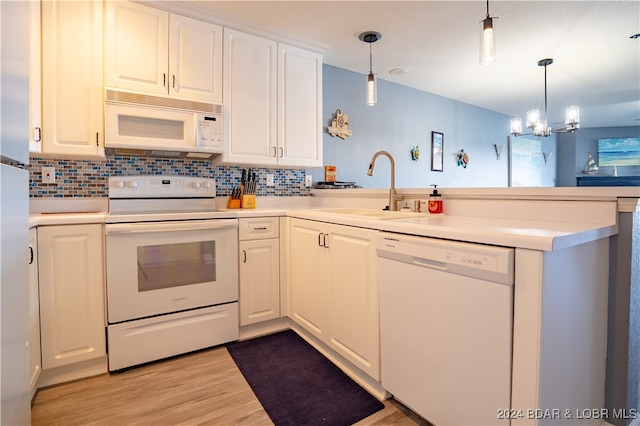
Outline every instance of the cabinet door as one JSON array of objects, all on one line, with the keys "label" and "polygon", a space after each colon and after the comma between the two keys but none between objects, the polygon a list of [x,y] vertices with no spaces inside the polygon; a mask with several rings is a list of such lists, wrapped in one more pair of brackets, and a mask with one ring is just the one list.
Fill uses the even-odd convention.
[{"label": "cabinet door", "polygon": [[106,8],[105,73],[105,86],[128,89],[136,91],[161,95],[168,95],[169,76],[168,71],[169,13],[167,12],[132,2],[114,1],[109,1]]},{"label": "cabinet door", "polygon": [[325,289],[326,249],[323,245],[325,224],[316,222],[297,219],[292,219],[291,224],[291,299],[292,319],[318,338],[324,339],[325,327],[326,293]]},{"label": "cabinet door", "polygon": [[39,227],[38,233],[41,321],[42,365],[44,370],[96,358],[106,355],[103,271],[103,236],[102,225],[91,224],[87,225],[47,226]]},{"label": "cabinet door", "polygon": [[326,267],[327,307],[326,343],[374,379],[379,380],[379,315],[377,283],[377,260],[375,246],[375,238],[377,231],[331,224],[328,230],[330,236],[329,240],[328,259]]},{"label": "cabinet door", "polygon": [[280,293],[279,270],[279,239],[265,239],[261,240],[241,241],[239,245],[240,255],[239,263],[240,295],[239,299],[240,311],[240,325],[243,326],[280,317]]},{"label": "cabinet door", "polygon": [[224,28],[224,71],[225,139],[223,161],[242,164],[276,165],[277,99],[277,43],[263,38]]},{"label": "cabinet door", "polygon": [[279,43],[278,120],[278,164],[284,166],[309,167],[322,167],[322,56],[318,53]]},{"label": "cabinet door", "polygon": [[42,109],[41,58],[41,7],[40,2],[36,1],[29,2],[30,14],[30,61],[29,98],[30,107],[29,110],[30,124],[29,147],[29,151],[35,153],[42,153]]},{"label": "cabinet door", "polygon": [[35,394],[37,382],[41,371],[40,325],[38,268],[37,231],[36,227],[29,230],[29,245],[30,251],[29,274],[29,302],[30,324],[30,338],[29,342],[30,354],[30,375],[31,397]]},{"label": "cabinet door", "polygon": [[103,148],[103,48],[103,13],[101,1],[43,1],[42,6],[42,56],[43,152],[49,154],[60,154],[91,157],[104,155]]},{"label": "cabinet door", "polygon": [[170,94],[186,99],[199,99],[207,102],[222,103],[222,27],[209,23],[182,16],[170,14],[170,41],[169,50]]}]

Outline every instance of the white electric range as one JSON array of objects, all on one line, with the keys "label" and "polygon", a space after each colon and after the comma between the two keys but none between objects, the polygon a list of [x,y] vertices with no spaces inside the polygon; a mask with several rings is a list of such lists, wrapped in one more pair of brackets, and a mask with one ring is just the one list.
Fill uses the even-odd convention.
[{"label": "white electric range", "polygon": [[106,217],[106,238],[107,326],[109,370],[114,371],[179,354],[236,340],[239,334],[238,313],[238,281],[237,238],[238,221],[231,212],[215,212],[215,180],[206,178],[157,175],[145,176],[122,176],[109,178],[109,212]]}]

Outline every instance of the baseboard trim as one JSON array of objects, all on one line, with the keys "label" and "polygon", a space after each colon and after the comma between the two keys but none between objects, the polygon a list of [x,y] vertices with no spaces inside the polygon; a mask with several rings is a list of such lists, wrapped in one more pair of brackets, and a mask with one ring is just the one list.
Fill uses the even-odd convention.
[{"label": "baseboard trim", "polygon": [[42,370],[37,383],[38,389],[88,377],[104,374],[108,372],[107,355],[101,357],[65,366]]}]

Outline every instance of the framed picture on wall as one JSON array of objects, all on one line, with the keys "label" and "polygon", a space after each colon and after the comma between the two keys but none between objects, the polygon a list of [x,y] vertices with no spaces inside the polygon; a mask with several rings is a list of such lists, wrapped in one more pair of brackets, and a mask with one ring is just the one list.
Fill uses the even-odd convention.
[{"label": "framed picture on wall", "polygon": [[432,131],[431,138],[431,146],[432,150],[431,155],[431,170],[443,172],[443,155],[444,141],[444,137],[443,133]]}]

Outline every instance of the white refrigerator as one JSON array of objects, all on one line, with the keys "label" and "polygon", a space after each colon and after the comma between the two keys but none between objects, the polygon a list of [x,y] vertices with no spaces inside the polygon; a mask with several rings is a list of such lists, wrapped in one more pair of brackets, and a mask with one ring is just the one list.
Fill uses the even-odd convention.
[{"label": "white refrigerator", "polygon": [[0,5],[0,341],[0,425],[29,425],[31,421],[30,413],[29,356],[29,292],[28,271],[29,253],[28,226],[28,194],[29,174],[25,169],[29,159],[29,2],[1,0]]}]

